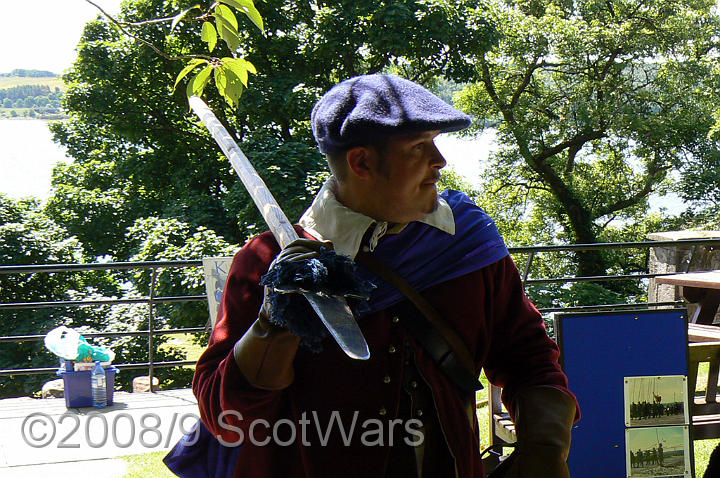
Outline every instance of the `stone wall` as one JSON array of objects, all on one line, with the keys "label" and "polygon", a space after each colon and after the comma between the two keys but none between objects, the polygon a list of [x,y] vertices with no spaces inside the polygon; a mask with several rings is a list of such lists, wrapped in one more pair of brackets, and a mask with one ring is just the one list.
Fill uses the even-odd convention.
[{"label": "stone wall", "polygon": [[[720,245],[699,245],[680,244],[654,247],[650,248],[649,269],[649,274],[669,274],[687,272],[715,270],[720,269]],[[720,238],[720,231],[674,231],[648,234],[648,239],[654,241],[676,241],[690,239],[701,239]],[[654,280],[650,278],[648,294],[648,302],[666,302],[682,300],[679,287],[665,284],[656,284]],[[688,304],[689,313],[692,317],[695,306]],[[720,321],[720,313],[715,318],[716,322]]]}]

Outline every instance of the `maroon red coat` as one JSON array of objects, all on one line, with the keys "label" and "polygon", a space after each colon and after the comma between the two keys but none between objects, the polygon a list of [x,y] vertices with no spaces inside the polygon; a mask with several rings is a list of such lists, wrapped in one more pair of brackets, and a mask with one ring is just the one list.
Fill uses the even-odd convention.
[{"label": "maroon red coat", "polygon": [[[325,339],[323,352],[317,354],[300,349],[295,360],[295,381],[282,391],[265,391],[250,386],[236,365],[232,351],[236,342],[257,318],[264,290],[257,284],[280,248],[269,232],[249,241],[234,257],[220,308],[218,320],[207,349],[198,361],[193,386],[203,421],[213,433],[229,443],[244,439],[235,474],[236,478],[299,477],[384,477],[390,450],[390,431],[395,441],[414,438],[402,424],[391,426],[390,420],[396,419],[401,395],[401,379],[409,346],[414,350],[419,371],[431,387],[444,433],[461,478],[484,478],[476,418],[470,423],[456,388],[401,325],[392,320],[395,314],[392,307],[360,319],[359,325],[370,347],[371,358],[364,362],[346,357],[332,339]],[[522,388],[535,385],[552,385],[568,392],[567,380],[558,363],[559,348],[547,335],[541,315],[526,296],[515,264],[509,256],[484,268],[425,290],[423,294],[458,332],[475,358],[477,375],[484,368],[489,381],[503,388],[503,399],[509,410],[513,410],[513,397]],[[334,414],[335,420],[330,437],[323,437]],[[345,444],[339,425],[340,421],[350,441]]]}]

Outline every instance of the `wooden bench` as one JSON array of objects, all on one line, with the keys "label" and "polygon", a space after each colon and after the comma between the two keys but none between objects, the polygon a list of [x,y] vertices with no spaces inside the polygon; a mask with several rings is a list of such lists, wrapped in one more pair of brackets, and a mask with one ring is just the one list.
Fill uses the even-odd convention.
[{"label": "wooden bench", "polygon": [[705,342],[720,342],[720,327],[713,325],[706,325],[690,323],[688,325],[688,342],[692,343]]},{"label": "wooden bench", "polygon": [[516,442],[515,426],[510,417],[508,412],[504,410],[501,398],[501,388],[490,384],[488,392],[488,404],[490,445],[502,446],[503,445],[512,444]]},{"label": "wooden bench", "polygon": [[665,284],[681,286],[682,296],[691,303],[698,304],[690,322],[708,325],[712,325],[717,312],[720,308],[720,270],[713,271],[709,271],[675,274],[664,276],[657,276],[654,279],[657,284]]},{"label": "wooden bench", "polygon": [[488,385],[488,409],[489,431],[489,443],[488,447],[493,451],[483,460],[486,472],[491,472],[498,464],[500,460],[500,453],[506,456],[509,452],[502,452],[502,448],[516,442],[515,426],[510,417],[508,412],[504,410],[501,398],[501,388],[491,384]]},{"label": "wooden bench", "polygon": [[[720,341],[708,342],[690,343],[688,353],[689,357],[688,380],[689,386],[692,396],[690,400],[690,414],[692,422],[692,437],[696,440],[715,438],[720,438],[720,403],[718,403],[718,382],[720,370]],[[698,390],[698,371],[701,363],[709,363],[707,385],[702,389]]]}]

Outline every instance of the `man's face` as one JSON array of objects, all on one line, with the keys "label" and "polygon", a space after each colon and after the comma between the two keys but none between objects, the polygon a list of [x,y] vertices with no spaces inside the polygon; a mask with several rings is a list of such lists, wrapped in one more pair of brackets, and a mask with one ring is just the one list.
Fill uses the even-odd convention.
[{"label": "man's face", "polygon": [[374,201],[382,216],[374,218],[393,223],[405,223],[421,219],[437,208],[437,191],[436,184],[440,176],[440,171],[447,163],[434,144],[434,139],[440,131],[427,131],[427,132],[391,137],[382,151],[374,151],[379,157],[378,170],[373,187]]}]

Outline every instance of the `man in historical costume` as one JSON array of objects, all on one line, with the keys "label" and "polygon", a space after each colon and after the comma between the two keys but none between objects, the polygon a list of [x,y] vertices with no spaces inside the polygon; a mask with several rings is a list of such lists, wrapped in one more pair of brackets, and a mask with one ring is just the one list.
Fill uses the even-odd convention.
[{"label": "man in historical costume", "polygon": [[301,239],[282,251],[268,231],[250,240],[234,258],[209,346],[198,362],[193,386],[206,427],[227,443],[242,442],[235,477],[484,477],[472,386],[462,383],[434,347],[445,344],[431,326],[418,327],[424,316],[396,289],[360,263],[357,274],[378,286],[356,319],[369,345],[371,356],[367,361],[349,359],[332,340],[323,340],[321,351],[302,346],[300,338],[276,324],[260,280],[274,262],[313,258],[320,240],[331,245],[335,252],[355,260],[368,255],[397,272],[423,296],[460,338],[472,362],[473,381],[484,367],[488,380],[503,387],[503,399],[516,423],[519,454],[508,477],[566,477],[571,426],[580,414],[558,363],[558,347],[547,335],[540,313],[525,295],[519,274],[492,220],[462,193],[447,190],[438,196],[436,184],[446,162],[433,142],[438,133],[462,130],[471,119],[415,83],[390,75],[365,75],[336,84],[316,105],[311,118],[314,135],[321,151],[327,156],[332,174],[296,227]]}]

